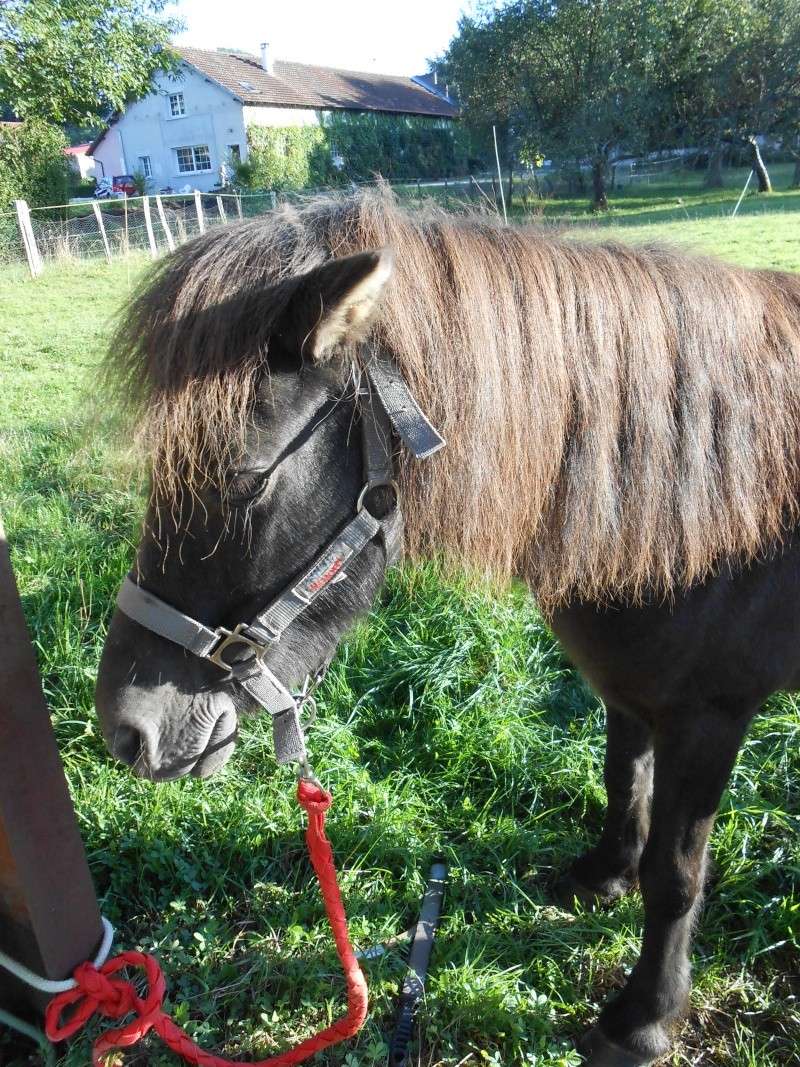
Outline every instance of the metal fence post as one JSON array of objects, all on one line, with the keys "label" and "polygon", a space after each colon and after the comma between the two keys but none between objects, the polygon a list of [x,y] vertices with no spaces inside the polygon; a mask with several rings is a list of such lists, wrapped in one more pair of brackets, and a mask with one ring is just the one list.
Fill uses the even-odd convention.
[{"label": "metal fence post", "polygon": [[[7,954],[45,978],[61,980],[69,976],[77,964],[93,958],[102,936],[100,913],[47,708],[10,561],[7,543],[0,523],[0,631],[3,635],[3,649],[0,658],[0,945]],[[27,988],[0,968],[0,1004],[16,1013],[39,1011],[48,998]]]},{"label": "metal fence post", "polygon": [[30,272],[32,277],[36,277],[42,273],[43,265],[33,232],[31,223],[29,206],[25,200],[18,199],[14,201],[20,233],[25,251]]}]

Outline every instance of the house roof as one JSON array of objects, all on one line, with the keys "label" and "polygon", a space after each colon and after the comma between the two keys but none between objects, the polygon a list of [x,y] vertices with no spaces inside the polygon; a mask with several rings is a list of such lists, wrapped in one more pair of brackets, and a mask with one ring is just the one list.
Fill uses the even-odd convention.
[{"label": "house roof", "polygon": [[91,146],[90,142],[68,147],[64,149],[64,154],[69,155],[75,155],[75,156],[87,154]]},{"label": "house roof", "polygon": [[411,80],[429,91],[457,107],[458,102],[454,95],[448,92],[449,86],[443,82],[439,82],[437,76],[432,71],[427,73],[413,76]]},{"label": "house roof", "polygon": [[186,62],[230,92],[245,105],[385,112],[451,118],[458,117],[458,108],[450,101],[406,77],[345,70],[276,60],[271,74],[263,69],[258,57],[235,53],[212,51],[180,46],[177,51]]}]

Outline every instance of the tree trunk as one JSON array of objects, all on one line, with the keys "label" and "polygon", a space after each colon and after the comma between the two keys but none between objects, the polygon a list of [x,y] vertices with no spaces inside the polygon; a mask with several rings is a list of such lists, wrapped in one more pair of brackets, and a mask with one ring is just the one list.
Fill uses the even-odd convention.
[{"label": "tree trunk", "polygon": [[716,141],[709,155],[708,166],[704,184],[708,188],[720,188],[724,187],[724,183],[722,170],[723,156],[723,147],[721,141]]},{"label": "tree trunk", "polygon": [[508,180],[507,207],[509,214],[512,209],[513,187],[514,180],[513,169],[513,165],[509,165]]},{"label": "tree trunk", "polygon": [[748,143],[750,148],[752,168],[756,175],[758,182],[758,191],[761,193],[772,193],[772,188],[770,178],[766,167],[760,152],[759,146],[755,137],[752,136],[748,138]]},{"label": "tree trunk", "polygon": [[602,157],[598,157],[593,161],[592,168],[593,199],[592,206],[593,210],[598,211],[605,211],[609,208],[606,189],[607,167],[606,160]]}]

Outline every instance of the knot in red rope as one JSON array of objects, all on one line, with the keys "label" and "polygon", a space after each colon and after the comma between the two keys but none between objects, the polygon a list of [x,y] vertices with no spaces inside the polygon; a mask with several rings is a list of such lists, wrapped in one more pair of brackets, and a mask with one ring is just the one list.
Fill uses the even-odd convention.
[{"label": "knot in red rope", "polygon": [[300,805],[310,814],[323,814],[329,809],[332,803],[332,795],[315,782],[306,778],[299,778],[297,794]]},{"label": "knot in red rope", "polygon": [[[135,1012],[136,1018],[124,1027],[112,1032],[116,1047],[126,1047],[137,1042],[155,1025],[162,1015],[161,1007],[165,993],[165,981],[159,965],[153,957],[137,952],[126,952],[108,961],[99,970],[92,963],[85,963],[76,968],[73,977],[77,984],[75,988],[53,998],[46,1010],[45,1029],[48,1039],[54,1042],[63,1041],[78,1032],[95,1013],[115,1020]],[[131,981],[115,975],[125,967],[139,968],[145,972],[148,987],[145,996],[140,997]],[[67,1019],[61,1019],[68,1008],[75,1008]]]}]

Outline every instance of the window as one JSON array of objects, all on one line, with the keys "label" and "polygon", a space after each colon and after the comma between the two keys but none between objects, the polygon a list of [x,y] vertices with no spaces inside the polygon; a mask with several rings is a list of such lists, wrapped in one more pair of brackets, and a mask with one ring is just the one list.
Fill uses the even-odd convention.
[{"label": "window", "polygon": [[181,147],[176,149],[178,168],[179,173],[189,173],[212,170],[209,149],[207,145]]},{"label": "window", "polygon": [[231,144],[227,146],[227,152],[228,160],[232,163],[239,163],[241,160],[241,150],[239,144]]},{"label": "window", "polygon": [[255,86],[251,83],[247,81],[239,81],[239,85],[247,91],[252,92],[256,92],[257,90]]},{"label": "window", "polygon": [[180,117],[186,114],[185,108],[184,93],[175,93],[169,95],[170,117]]},{"label": "window", "polygon": [[138,157],[139,161],[139,169],[146,179],[152,177],[152,170],[151,159],[148,155]]}]

